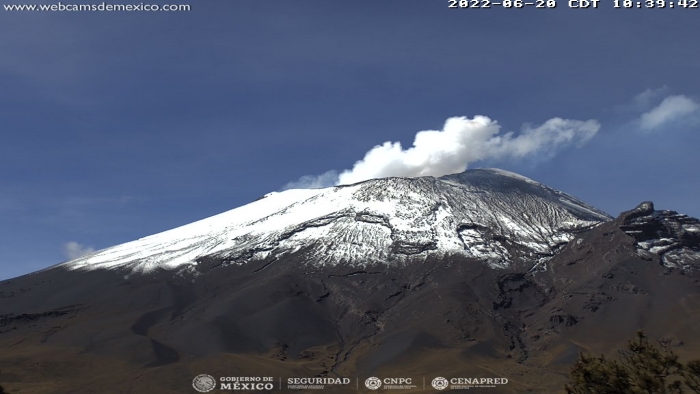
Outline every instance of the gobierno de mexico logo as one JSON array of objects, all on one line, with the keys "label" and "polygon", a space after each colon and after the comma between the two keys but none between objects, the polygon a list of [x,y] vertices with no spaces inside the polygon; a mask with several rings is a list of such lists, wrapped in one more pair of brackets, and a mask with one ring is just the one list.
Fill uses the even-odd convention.
[{"label": "gobierno de mexico logo", "polygon": [[211,392],[216,386],[216,380],[213,376],[206,374],[200,374],[193,379],[192,385],[195,390],[201,393]]}]

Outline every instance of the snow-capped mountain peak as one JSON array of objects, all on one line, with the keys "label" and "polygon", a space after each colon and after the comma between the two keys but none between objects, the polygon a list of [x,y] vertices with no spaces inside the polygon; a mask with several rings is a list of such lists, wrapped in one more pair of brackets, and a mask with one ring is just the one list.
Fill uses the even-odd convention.
[{"label": "snow-capped mountain peak", "polygon": [[195,267],[204,257],[215,257],[230,264],[244,264],[253,260],[271,260],[293,253],[302,253],[305,263],[320,266],[343,264],[358,266],[373,264],[400,264],[431,256],[459,255],[486,261],[493,267],[506,267],[516,264],[532,264],[551,256],[579,230],[611,219],[608,215],[571,196],[514,173],[495,169],[477,169],[443,177],[399,178],[375,179],[355,184],[321,189],[297,189],[271,193],[247,205],[174,229],[100,251],[60,265],[69,269],[123,268],[141,272],[157,269],[179,269]]}]

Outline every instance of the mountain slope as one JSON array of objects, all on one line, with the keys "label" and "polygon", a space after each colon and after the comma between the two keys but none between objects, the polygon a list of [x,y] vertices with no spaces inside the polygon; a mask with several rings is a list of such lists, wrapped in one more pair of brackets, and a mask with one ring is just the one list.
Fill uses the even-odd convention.
[{"label": "mountain slope", "polygon": [[368,181],[353,185],[311,190],[290,190],[279,193],[271,193],[248,205],[175,229],[103,250],[65,264],[68,269],[89,269],[123,267],[142,272],[160,268],[190,270],[206,257],[220,259],[229,264],[243,264],[252,260],[274,260],[304,248],[307,263],[315,265],[341,264],[360,266],[376,263],[388,264],[407,261],[414,257],[457,255],[486,260],[492,265],[503,268],[526,261],[536,261],[542,257],[551,257],[557,248],[568,241],[575,232],[611,218],[605,214],[564,193],[556,191],[527,178],[501,170],[470,170],[441,178],[393,178]]},{"label": "mountain slope", "polygon": [[[233,211],[29,275],[0,282],[0,383],[11,393],[192,393],[192,378],[205,372],[214,376],[331,377],[357,378],[360,384],[323,390],[332,393],[368,392],[360,383],[369,376],[427,379],[428,387],[410,392],[436,392],[428,384],[433,377],[508,378],[508,385],[482,390],[491,393],[560,393],[568,370],[581,350],[613,355],[637,329],[645,329],[651,338],[670,337],[675,351],[685,358],[700,355],[700,280],[696,279],[700,252],[699,221],[671,211],[658,211],[647,202],[613,220],[574,198],[523,177],[498,170],[475,170],[440,178],[382,179],[339,188],[277,193]],[[343,246],[353,240],[361,240],[368,252],[361,253],[363,245]]]}]

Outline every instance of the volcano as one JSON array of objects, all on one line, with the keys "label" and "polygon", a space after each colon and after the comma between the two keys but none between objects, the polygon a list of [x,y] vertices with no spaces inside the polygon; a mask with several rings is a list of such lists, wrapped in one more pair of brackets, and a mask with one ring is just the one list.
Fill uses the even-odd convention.
[{"label": "volcano", "polygon": [[[658,211],[649,201],[614,218],[574,197],[519,175],[498,169],[479,169],[437,178],[384,178],[333,188],[272,192],[249,204],[188,225],[103,250],[29,275],[0,282],[0,383],[11,393],[192,393],[203,389],[193,386],[193,378],[206,373],[217,381],[214,392],[236,390],[224,382],[245,378],[271,378],[273,392],[303,391],[287,384],[295,379],[321,379],[327,392],[371,392],[370,377],[411,384],[406,392],[436,392],[433,378],[498,379],[494,387],[472,387],[472,391],[493,393],[560,392],[568,371],[580,352],[609,353],[625,345],[638,329],[644,329],[650,337],[667,338],[681,357],[700,354],[700,221],[672,211]],[[255,392],[255,384],[238,388]],[[379,392],[392,391],[386,384]]]}]

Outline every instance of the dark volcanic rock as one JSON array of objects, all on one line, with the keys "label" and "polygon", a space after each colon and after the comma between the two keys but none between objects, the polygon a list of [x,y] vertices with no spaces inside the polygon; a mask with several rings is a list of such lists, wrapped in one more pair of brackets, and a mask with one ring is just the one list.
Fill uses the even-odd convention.
[{"label": "dark volcanic rock", "polygon": [[[532,255],[529,266],[499,269],[483,261],[461,255],[432,256],[421,252],[435,249],[435,244],[395,241],[395,252],[415,256],[409,263],[353,265],[309,265],[304,248],[283,256],[237,264],[231,256],[206,255],[192,271],[159,270],[138,275],[127,269],[69,271],[55,268],[0,283],[0,383],[14,393],[33,380],[43,387],[30,392],[65,393],[112,392],[147,393],[192,393],[191,379],[202,372],[218,376],[330,377],[411,376],[418,379],[437,376],[506,377],[514,382],[496,392],[559,392],[563,377],[580,350],[607,354],[624,345],[637,329],[644,329],[652,338],[673,337],[681,356],[700,352],[697,330],[700,325],[700,286],[695,270],[698,247],[698,221],[671,211],[655,211],[652,203],[644,203],[616,219],[578,232],[570,242],[554,247],[549,255]],[[363,213],[352,216],[355,221],[384,223],[387,219]],[[465,225],[454,229],[468,235],[477,228]],[[357,392],[353,387],[329,392]],[[489,240],[510,247],[505,240]]]},{"label": "dark volcanic rock", "polygon": [[670,268],[679,268],[687,271],[692,268],[700,268],[700,220],[672,211],[655,211],[652,202],[644,202],[633,210],[625,212],[617,220],[621,229],[628,235],[634,238],[641,256],[658,255],[664,265]]}]

